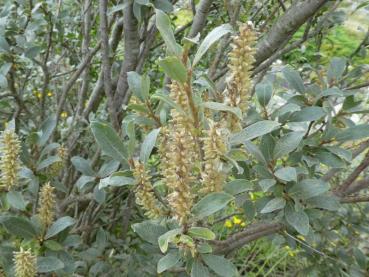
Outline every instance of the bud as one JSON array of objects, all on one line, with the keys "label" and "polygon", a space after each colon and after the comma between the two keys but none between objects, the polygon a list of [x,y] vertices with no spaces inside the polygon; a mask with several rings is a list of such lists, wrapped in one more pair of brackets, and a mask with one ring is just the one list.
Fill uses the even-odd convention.
[{"label": "bud", "polygon": [[57,154],[60,159],[60,160],[54,163],[48,168],[47,173],[49,175],[54,177],[59,175],[65,164],[67,157],[67,151],[65,147],[61,146],[60,146],[57,151]]},{"label": "bud", "polygon": [[54,219],[55,211],[55,195],[54,190],[56,189],[49,184],[51,183],[46,183],[41,189],[39,195],[39,200],[40,198],[38,213],[40,219],[42,223],[45,228],[49,227],[52,223]]},{"label": "bud", "polygon": [[1,176],[0,183],[8,190],[15,186],[17,183],[17,175],[19,168],[19,162],[20,144],[19,139],[16,133],[12,130],[5,130],[2,134],[0,144],[0,150],[1,154],[0,165]]},{"label": "bud", "polygon": [[19,252],[14,252],[14,260],[13,258],[15,265],[15,276],[18,277],[32,277],[36,276],[37,272],[37,261],[36,256],[32,254],[31,250],[27,250],[27,251],[23,250],[21,247]]}]

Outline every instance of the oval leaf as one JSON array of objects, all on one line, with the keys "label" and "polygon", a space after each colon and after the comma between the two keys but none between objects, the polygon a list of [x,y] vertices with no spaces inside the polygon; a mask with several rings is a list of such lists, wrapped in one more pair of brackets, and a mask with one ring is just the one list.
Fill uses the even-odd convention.
[{"label": "oval leaf", "polygon": [[210,215],[222,209],[227,206],[228,203],[234,199],[235,198],[231,195],[227,193],[221,192],[215,192],[207,195],[203,198],[197,203],[196,203],[192,209],[193,214],[200,219]]},{"label": "oval leaf", "polygon": [[51,225],[46,234],[45,238],[47,239],[52,237],[56,235],[67,228],[75,224],[75,220],[72,218],[68,216],[67,216],[59,218],[56,222],[55,222]]}]

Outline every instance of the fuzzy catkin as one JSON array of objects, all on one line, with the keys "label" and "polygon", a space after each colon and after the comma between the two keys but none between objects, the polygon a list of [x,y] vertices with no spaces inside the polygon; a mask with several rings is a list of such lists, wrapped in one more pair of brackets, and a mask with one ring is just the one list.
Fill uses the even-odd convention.
[{"label": "fuzzy catkin", "polygon": [[[228,56],[229,58],[229,62],[228,66],[231,73],[227,81],[227,83],[225,103],[233,107],[239,107],[244,114],[247,110],[248,106],[248,100],[250,96],[251,84],[251,71],[255,60],[254,58],[255,50],[254,46],[256,41],[256,34],[250,24],[242,24],[240,27],[240,31],[239,35],[233,38],[232,49]],[[237,131],[241,129],[241,126],[238,118],[231,113],[228,117],[228,126],[233,131]]]},{"label": "fuzzy catkin", "polygon": [[67,159],[67,150],[65,147],[61,146],[57,149],[57,154],[60,159],[60,160],[52,164],[48,169],[48,173],[49,175],[54,177],[59,175],[64,166]]},{"label": "fuzzy catkin", "polygon": [[0,183],[3,186],[8,190],[9,190],[16,185],[18,180],[17,176],[19,168],[19,164],[20,144],[19,139],[16,133],[12,130],[5,130],[2,134],[1,139],[0,146],[1,144],[0,150],[1,154],[0,163],[0,170],[1,174]]},{"label": "fuzzy catkin", "polygon": [[154,219],[159,217],[164,214],[162,206],[156,197],[151,183],[150,178],[143,164],[135,160],[135,168],[134,166],[133,174],[137,182],[137,186],[135,190],[136,202],[139,205],[145,210],[145,215],[149,218]]},{"label": "fuzzy catkin", "polygon": [[181,107],[184,113],[172,108],[171,114],[172,118],[169,124],[167,139],[166,153],[164,155],[165,162],[161,169],[164,180],[170,191],[168,197],[168,201],[174,216],[181,224],[187,224],[193,203],[193,197],[192,186],[195,180],[194,175],[194,169],[198,156],[198,146],[195,140],[196,132],[193,119],[191,115],[188,98],[184,87],[173,81],[171,88],[170,96],[177,105]]},{"label": "fuzzy catkin", "polygon": [[32,277],[36,276],[37,272],[37,260],[36,256],[32,254],[31,250],[25,250],[21,247],[19,252],[14,252],[13,261],[14,259],[15,267],[15,276],[18,277]]},{"label": "fuzzy catkin", "polygon": [[203,132],[205,135],[203,139],[204,164],[203,169],[201,174],[202,180],[202,185],[201,192],[203,193],[218,192],[222,190],[222,186],[226,178],[225,174],[222,169],[223,163],[220,158],[227,153],[227,145],[225,140],[226,136],[222,130],[219,123],[209,122],[209,129]]},{"label": "fuzzy catkin", "polygon": [[41,221],[41,222],[45,228],[49,227],[52,223],[54,219],[55,213],[55,205],[56,203],[54,190],[56,189],[49,184],[51,183],[46,183],[41,189],[39,194],[40,204],[39,202],[38,214]]}]

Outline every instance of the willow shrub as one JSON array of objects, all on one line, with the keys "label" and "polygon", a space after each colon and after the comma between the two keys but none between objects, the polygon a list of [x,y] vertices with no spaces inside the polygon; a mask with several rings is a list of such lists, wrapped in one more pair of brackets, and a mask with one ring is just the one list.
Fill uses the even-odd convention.
[{"label": "willow shrub", "polygon": [[[62,184],[46,182],[61,171],[66,157],[64,147],[57,143],[48,144],[55,122],[53,118],[46,120],[42,130],[32,136],[31,143],[40,153],[40,159],[34,162],[27,160],[27,149],[20,150],[19,141],[11,121],[2,135],[1,178],[1,235],[2,240],[0,262],[6,274],[22,277],[53,272],[60,276],[69,276],[75,273],[100,276],[105,272],[114,276],[123,272],[128,276],[153,275],[159,273],[197,277],[209,276],[214,273],[220,276],[238,276],[238,268],[232,262],[231,253],[253,240],[268,235],[279,241],[281,246],[300,247],[298,254],[310,261],[304,273],[351,274],[363,274],[367,269],[367,259],[358,247],[352,248],[349,240],[360,237],[358,232],[367,232],[364,211],[358,212],[347,203],[345,186],[326,181],[322,177],[333,169],[343,171],[350,167],[353,154],[351,148],[369,135],[369,125],[351,119],[354,114],[365,114],[365,105],[358,100],[362,97],[359,91],[347,89],[347,84],[356,76],[347,70],[347,61],[343,58],[333,58],[327,70],[322,70],[316,82],[305,82],[297,71],[288,66],[277,67],[254,87],[252,83],[252,67],[257,35],[250,24],[240,24],[238,32],[226,24],[216,28],[201,41],[186,39],[180,44],[176,41],[167,15],[156,9],[156,24],[165,43],[167,55],[157,62],[171,80],[168,91],[151,87],[149,76],[129,72],[128,81],[133,97],[127,108],[121,131],[115,131],[109,124],[96,118],[90,126],[95,139],[106,159],[97,171],[82,157],[76,156],[71,159],[72,164],[81,174],[74,188],[82,196],[92,194],[93,200],[102,206],[107,200],[107,195],[115,192],[116,187],[127,186],[132,190],[141,215],[133,225],[129,249],[120,249],[119,228],[109,233],[101,226],[97,226],[96,237],[84,238],[78,235],[77,222],[83,220],[70,208],[64,216],[59,216],[55,198],[57,193],[66,192]],[[233,32],[231,50],[228,58],[228,72],[224,91],[220,91],[206,76],[200,64],[208,49],[222,37]],[[220,226],[235,213],[242,217],[234,222],[238,229],[225,235]],[[39,191],[38,206],[34,212],[30,211],[27,198]],[[44,173],[35,177],[33,169]],[[337,232],[349,239],[337,238]],[[347,254],[344,249],[350,249],[354,255]],[[108,217],[105,225],[113,224]]]}]

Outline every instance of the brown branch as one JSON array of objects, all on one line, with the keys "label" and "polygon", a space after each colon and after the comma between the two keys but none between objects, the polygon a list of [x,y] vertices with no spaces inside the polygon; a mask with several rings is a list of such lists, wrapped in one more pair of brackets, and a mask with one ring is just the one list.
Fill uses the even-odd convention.
[{"label": "brown branch", "polygon": [[284,43],[286,39],[291,37],[298,29],[301,26],[323,6],[329,0],[307,0],[305,1],[298,1],[285,12],[271,28],[267,34],[261,39],[257,45],[257,51],[255,55],[256,61],[257,66],[268,58]]},{"label": "brown branch", "polygon": [[208,13],[213,0],[201,0],[196,10],[196,14],[195,14],[191,28],[188,36],[191,38],[195,37],[198,33],[202,31],[205,26],[206,22],[207,15]]},{"label": "brown branch", "polygon": [[335,191],[336,194],[340,196],[343,196],[347,194],[347,191],[348,189],[351,185],[357,178],[363,170],[367,168],[369,165],[369,151],[368,151],[365,156],[361,163],[355,169],[346,179]]},{"label": "brown branch", "polygon": [[138,23],[133,13],[133,3],[131,3],[125,7],[124,12],[123,24],[124,34],[124,59],[119,76],[115,93],[114,98],[114,105],[115,111],[120,112],[122,105],[128,102],[130,97],[128,87],[127,72],[135,70],[137,65],[140,46],[139,39],[138,27]]},{"label": "brown branch", "polygon": [[119,129],[119,125],[116,111],[114,105],[114,97],[112,88],[111,73],[111,66],[109,56],[110,49],[109,48],[108,28],[107,11],[107,0],[100,0],[99,10],[100,16],[100,32],[101,40],[102,60],[103,64],[102,68],[103,72],[103,79],[105,94],[107,98],[108,102],[108,107],[109,113],[114,127],[117,131]]},{"label": "brown branch", "polygon": [[357,196],[350,196],[344,197],[339,201],[342,203],[356,203],[365,202],[369,202],[369,195],[359,195]]}]

